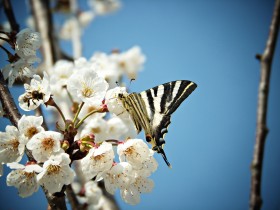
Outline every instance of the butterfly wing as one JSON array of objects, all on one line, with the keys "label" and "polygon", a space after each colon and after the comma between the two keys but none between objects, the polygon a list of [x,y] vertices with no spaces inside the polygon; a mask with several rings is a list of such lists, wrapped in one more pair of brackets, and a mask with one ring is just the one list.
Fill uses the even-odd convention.
[{"label": "butterfly wing", "polygon": [[[171,121],[171,115],[179,106],[192,92],[197,86],[195,83],[187,80],[177,80],[179,81],[174,81],[163,84],[144,91],[139,94],[145,105],[147,115],[149,119],[150,125],[150,130],[144,129],[147,137],[151,136],[152,140],[153,149],[163,154],[165,161],[168,163],[162,147],[165,142],[164,140],[164,136],[167,132],[167,128]],[[151,139],[147,139],[148,142]]]}]

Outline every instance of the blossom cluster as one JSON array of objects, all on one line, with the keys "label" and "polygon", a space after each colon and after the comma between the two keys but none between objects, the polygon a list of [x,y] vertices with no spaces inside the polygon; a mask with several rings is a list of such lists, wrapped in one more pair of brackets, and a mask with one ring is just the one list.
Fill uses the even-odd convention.
[{"label": "blossom cluster", "polygon": [[[97,51],[90,59],[80,58],[72,62],[65,60],[58,60],[53,68],[43,72],[43,77],[32,72],[32,78],[29,84],[24,84],[25,92],[18,99],[20,108],[26,111],[34,110],[45,104],[50,111],[58,113],[55,119],[23,115],[16,126],[7,126],[5,132],[0,132],[0,172],[2,173],[2,164],[8,165],[12,170],[7,177],[7,185],[17,187],[20,197],[31,196],[41,185],[50,193],[60,192],[64,185],[72,185],[80,200],[82,202],[94,207],[101,205],[104,201],[102,192],[98,186],[98,182],[103,180],[107,191],[112,194],[119,190],[124,201],[131,204],[136,204],[140,202],[140,194],[150,192],[154,186],[153,181],[149,178],[152,173],[156,171],[158,165],[154,157],[154,153],[142,139],[138,139],[136,130],[128,112],[124,108],[118,96],[120,93],[127,95],[126,88],[119,86],[124,76],[130,79],[135,78],[145,62],[145,57],[142,53],[140,47],[136,46],[124,52],[114,51],[109,54]],[[34,32],[25,29],[17,38],[24,41],[17,43],[17,53],[20,58],[28,60],[36,60],[36,50],[40,46],[36,41],[39,36]],[[43,125],[43,121],[56,123],[56,131],[46,130]],[[26,151],[29,161],[25,164],[20,163]],[[77,185],[77,180],[84,180],[82,185]],[[15,73],[9,74],[7,78],[14,77]],[[15,68],[10,68],[8,72],[13,72]],[[71,166],[75,165],[76,172]]]},{"label": "blossom cluster", "polygon": [[41,38],[39,33],[35,32],[28,28],[26,28],[18,33],[16,36],[15,44],[13,43],[16,46],[11,46],[16,49],[15,50],[15,55],[11,56],[9,56],[13,61],[5,66],[2,70],[3,75],[5,80],[8,79],[8,83],[11,87],[15,81],[15,79],[19,77],[21,79],[25,77],[30,78],[36,73],[36,69],[33,64],[40,61],[36,54],[37,49],[38,50],[41,45]]}]

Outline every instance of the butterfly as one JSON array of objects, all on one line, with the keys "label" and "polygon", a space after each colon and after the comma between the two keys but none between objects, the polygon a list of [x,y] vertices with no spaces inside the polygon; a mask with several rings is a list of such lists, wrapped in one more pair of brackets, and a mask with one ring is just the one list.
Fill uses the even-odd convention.
[{"label": "butterfly", "polygon": [[125,95],[121,93],[117,96],[122,103],[123,107],[127,110],[131,117],[133,121],[138,133],[143,129],[145,132],[146,137],[146,141],[152,144],[152,149],[158,153],[160,153],[167,165],[171,168],[171,165],[168,160],[163,149],[165,142],[164,137],[167,132],[167,128],[171,122],[171,115],[190,94],[195,90],[197,86],[194,82],[186,80],[179,80],[175,81],[172,81],[152,88],[139,93],[130,93],[129,95]]}]

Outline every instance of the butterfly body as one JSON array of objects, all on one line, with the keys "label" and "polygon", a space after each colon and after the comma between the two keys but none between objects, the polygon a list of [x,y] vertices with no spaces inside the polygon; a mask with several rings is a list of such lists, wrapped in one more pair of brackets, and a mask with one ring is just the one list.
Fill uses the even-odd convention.
[{"label": "butterfly body", "polygon": [[132,93],[126,96],[122,94],[119,95],[119,99],[121,100],[124,107],[129,113],[134,123],[138,133],[143,129],[145,132],[147,142],[152,143],[152,149],[157,152],[161,153],[167,165],[170,167],[170,164],[167,159],[164,151],[163,147],[165,143],[164,136],[167,132],[167,128],[171,121],[171,115],[179,106],[191,93],[197,86],[195,83],[187,80],[178,80],[163,84],[147,90],[140,93]]}]

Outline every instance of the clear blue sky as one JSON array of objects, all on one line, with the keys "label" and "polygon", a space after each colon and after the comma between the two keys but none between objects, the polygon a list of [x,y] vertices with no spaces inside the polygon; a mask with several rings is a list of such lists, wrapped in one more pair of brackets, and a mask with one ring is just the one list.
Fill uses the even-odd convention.
[{"label": "clear blue sky", "polygon": [[[144,70],[130,87],[132,91],[141,91],[168,81],[183,79],[192,80],[198,84],[198,88],[181,106],[174,114],[166,139],[165,151],[173,167],[169,169],[158,154],[159,169],[152,177],[155,183],[155,187],[152,193],[142,195],[140,204],[136,206],[130,206],[121,201],[117,192],[117,198],[122,209],[146,210],[153,210],[157,209],[166,210],[174,209],[179,210],[225,210],[248,209],[250,184],[250,165],[252,160],[255,137],[257,95],[260,67],[259,63],[255,58],[255,54],[263,52],[267,38],[274,2],[270,0],[265,1],[257,0],[238,1],[174,0],[124,0],[122,9],[115,14],[104,17],[98,17],[86,31],[83,37],[84,51],[84,56],[88,58],[97,50],[108,52],[113,48],[125,50],[136,44],[141,46],[147,57],[147,62]],[[280,59],[279,43],[278,41],[271,77],[268,118],[267,123],[270,131],[268,135],[265,151],[262,191],[264,200],[263,210],[280,209],[280,172],[279,168],[280,156],[280,97],[279,93],[280,87]],[[1,209],[46,209],[46,201],[40,198],[44,195],[41,191],[28,199],[21,199],[16,194],[16,189],[5,185],[5,178],[1,178],[0,196],[1,200]],[[23,1],[17,1],[15,6],[16,16],[21,23],[26,12],[23,8]],[[2,130],[6,121],[0,120]],[[71,52],[68,45],[63,44],[66,50]]]}]

